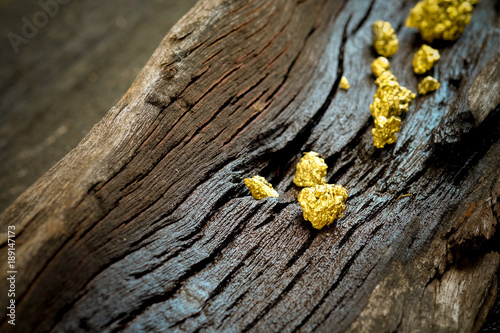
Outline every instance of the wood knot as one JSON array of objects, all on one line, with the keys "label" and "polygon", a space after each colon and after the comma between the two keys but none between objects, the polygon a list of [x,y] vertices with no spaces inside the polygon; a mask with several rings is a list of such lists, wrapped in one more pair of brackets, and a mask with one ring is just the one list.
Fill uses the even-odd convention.
[{"label": "wood knot", "polygon": [[160,67],[162,79],[169,79],[173,78],[176,74],[177,73],[177,69],[169,64],[161,64]]}]

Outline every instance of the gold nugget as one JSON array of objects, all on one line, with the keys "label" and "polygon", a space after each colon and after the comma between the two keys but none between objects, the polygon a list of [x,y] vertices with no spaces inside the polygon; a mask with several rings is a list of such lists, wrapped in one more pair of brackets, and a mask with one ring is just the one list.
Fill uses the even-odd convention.
[{"label": "gold nugget", "polygon": [[412,65],[416,74],[422,74],[426,72],[431,69],[434,65],[440,58],[439,51],[429,46],[424,44],[414,55]]},{"label": "gold nugget", "polygon": [[424,95],[430,92],[436,91],[440,87],[440,83],[434,78],[430,76],[426,76],[418,85],[418,92],[420,95]]},{"label": "gold nugget", "polygon": [[297,186],[304,187],[309,187],[321,184],[325,184],[326,182],[327,165],[322,157],[318,153],[314,152],[306,152],[300,160],[296,167],[296,171],[295,176],[293,181]]},{"label": "gold nugget", "polygon": [[379,77],[383,72],[391,70],[390,69],[390,65],[388,59],[384,57],[377,57],[371,64],[371,70],[373,74],[377,77]]},{"label": "gold nugget", "polygon": [[346,91],[350,89],[350,86],[348,81],[346,77],[344,76],[342,76],[340,81],[339,86],[341,89],[346,90]]},{"label": "gold nugget", "polygon": [[258,200],[265,198],[270,196],[278,198],[279,197],[278,193],[274,190],[272,185],[264,178],[257,175],[251,178],[245,178],[244,181],[245,185],[249,188],[253,197]]},{"label": "gold nugget", "polygon": [[324,184],[326,185],[317,185],[314,187],[305,188],[299,193],[298,200],[303,211],[304,220],[310,221],[315,229],[320,229],[330,224],[336,219],[342,217],[346,207],[345,203],[348,196],[347,190],[340,185]]},{"label": "gold nugget", "polygon": [[470,21],[473,9],[473,5],[477,3],[477,0],[424,0],[417,3],[411,10],[406,22],[406,27],[413,27],[419,29],[421,35],[424,40],[431,42],[436,39],[450,40],[452,41],[458,39],[467,25]]},{"label": "gold nugget", "polygon": [[377,90],[374,96],[374,102],[370,106],[371,113],[374,118],[375,128],[371,130],[374,138],[374,146],[378,148],[382,148],[387,144],[391,144],[397,141],[395,133],[399,131],[401,123],[400,115],[404,112],[408,112],[410,106],[416,95],[411,91],[398,83],[396,77],[388,70],[381,73],[375,82],[378,86]]},{"label": "gold nugget", "polygon": [[398,132],[401,124],[401,120],[399,117],[391,116],[389,119],[383,116],[379,116],[375,118],[375,128],[372,129],[372,133],[374,138],[374,146],[377,148],[383,148],[387,144],[391,144],[396,142],[396,137],[395,133]]},{"label": "gold nugget", "polygon": [[396,34],[390,23],[385,21],[380,20],[373,23],[373,36],[372,40],[375,49],[378,54],[385,57],[390,57],[395,54],[398,50],[399,44]]},{"label": "gold nugget", "polygon": [[416,95],[408,89],[400,85],[394,75],[389,71],[385,71],[377,78],[375,82],[378,86],[377,90],[374,96],[374,102],[370,106],[370,110],[373,117],[382,116],[387,118],[391,116],[400,116],[404,112],[408,112],[410,106]]}]

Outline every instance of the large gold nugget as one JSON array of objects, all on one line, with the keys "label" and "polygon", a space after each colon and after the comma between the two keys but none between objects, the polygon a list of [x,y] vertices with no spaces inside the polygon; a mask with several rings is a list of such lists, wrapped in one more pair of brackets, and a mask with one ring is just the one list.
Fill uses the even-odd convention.
[{"label": "large gold nugget", "polygon": [[414,70],[415,74],[422,74],[426,72],[431,69],[434,65],[440,58],[439,51],[429,46],[424,44],[415,54],[412,63]]},{"label": "large gold nugget", "polygon": [[314,187],[305,188],[299,193],[298,200],[303,211],[304,220],[310,221],[315,229],[320,229],[330,224],[336,219],[342,217],[346,207],[345,203],[348,196],[347,190],[340,185],[324,184],[326,185],[318,185]]},{"label": "large gold nugget", "polygon": [[401,124],[401,119],[398,117],[392,116],[388,119],[383,116],[379,116],[375,118],[375,128],[372,129],[372,133],[374,138],[374,146],[377,148],[383,148],[387,144],[391,144],[396,142],[396,137],[395,133],[398,132]]},{"label": "large gold nugget", "polygon": [[410,13],[406,21],[406,26],[419,29],[421,35],[424,40],[431,42],[435,39],[452,40],[458,39],[467,25],[470,21],[473,9],[473,5],[479,0],[424,0],[417,3]]},{"label": "large gold nugget", "polygon": [[430,92],[436,91],[440,87],[440,83],[434,78],[430,76],[426,76],[418,85],[418,92],[420,95],[424,95]]},{"label": "large gold nugget", "polygon": [[314,152],[306,152],[299,162],[296,167],[296,171],[294,179],[294,183],[298,186],[303,187],[309,187],[321,184],[325,184],[326,182],[327,165],[324,160],[318,153]]},{"label": "large gold nugget", "polygon": [[390,23],[385,21],[380,20],[373,23],[373,36],[372,40],[374,48],[379,55],[386,57],[390,57],[395,54],[398,50],[399,44],[396,34]]},{"label": "large gold nugget", "polygon": [[274,190],[272,185],[264,178],[257,175],[251,178],[245,178],[244,181],[245,185],[249,188],[253,197],[258,200],[265,198],[270,196],[278,198],[279,197],[278,193]]}]

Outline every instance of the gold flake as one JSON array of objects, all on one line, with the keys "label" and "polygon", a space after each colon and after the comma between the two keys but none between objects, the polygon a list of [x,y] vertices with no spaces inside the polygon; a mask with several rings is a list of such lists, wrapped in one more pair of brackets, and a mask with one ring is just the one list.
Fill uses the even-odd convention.
[{"label": "gold flake", "polygon": [[403,198],[412,196],[414,194],[409,193],[408,194],[404,194],[399,196],[396,200],[398,201]]}]

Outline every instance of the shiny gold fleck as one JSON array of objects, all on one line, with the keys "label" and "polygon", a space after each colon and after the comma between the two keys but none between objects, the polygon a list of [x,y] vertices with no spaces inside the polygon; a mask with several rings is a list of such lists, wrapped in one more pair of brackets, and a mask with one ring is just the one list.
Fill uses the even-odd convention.
[{"label": "shiny gold fleck", "polygon": [[398,132],[401,124],[401,119],[398,117],[392,115],[389,119],[383,116],[379,116],[375,118],[375,128],[372,129],[372,133],[374,138],[374,146],[378,148],[383,148],[387,144],[391,144],[396,142],[396,137],[395,133]]},{"label": "shiny gold fleck", "polygon": [[326,184],[317,186],[305,188],[299,193],[298,200],[303,211],[304,219],[311,222],[312,226],[316,229],[320,229],[330,224],[336,219],[342,217],[346,207],[345,203],[348,196],[347,190],[340,185]]},{"label": "shiny gold fleck", "polygon": [[377,57],[371,64],[371,70],[373,74],[377,77],[379,77],[383,72],[391,70],[390,69],[390,65],[388,59],[384,57]]},{"label": "shiny gold fleck", "polygon": [[401,86],[394,75],[389,71],[385,71],[377,78],[375,82],[378,86],[377,90],[374,96],[374,102],[370,106],[370,110],[373,117],[382,116],[388,118],[392,116],[400,116],[404,112],[408,112],[409,107],[416,95],[411,91],[405,87]]},{"label": "shiny gold fleck", "polygon": [[414,194],[409,193],[407,194],[400,195],[396,200],[397,200],[397,201],[403,198],[412,196]]},{"label": "shiny gold fleck", "polygon": [[426,72],[431,69],[434,65],[440,58],[439,51],[429,46],[424,44],[420,48],[414,55],[412,65],[416,74],[422,74]]},{"label": "shiny gold fleck", "polygon": [[440,83],[434,78],[430,76],[426,76],[418,85],[418,92],[420,95],[424,95],[430,92],[436,91],[440,87]]},{"label": "shiny gold fleck", "polygon": [[293,181],[297,186],[304,187],[309,187],[321,184],[325,184],[326,182],[327,165],[322,157],[318,153],[314,152],[306,152],[300,160],[296,167],[296,171],[295,176]]},{"label": "shiny gold fleck", "polygon": [[378,54],[385,57],[390,57],[395,54],[398,50],[399,44],[396,34],[390,23],[385,21],[380,20],[373,23],[373,36],[372,41],[375,49]]},{"label": "shiny gold fleck", "polygon": [[473,9],[473,5],[477,3],[477,0],[424,0],[417,3],[411,10],[406,22],[406,26],[419,29],[421,35],[424,40],[431,42],[436,39],[450,40],[452,41],[458,39],[467,25],[470,21]]},{"label": "shiny gold fleck", "polygon": [[249,188],[253,197],[258,200],[271,196],[276,198],[279,197],[278,193],[274,190],[272,185],[264,178],[257,175],[251,178],[245,178],[244,181],[245,185]]},{"label": "shiny gold fleck", "polygon": [[350,89],[350,86],[348,81],[346,77],[344,76],[342,76],[340,81],[339,86],[341,89],[346,90],[346,91]]}]

